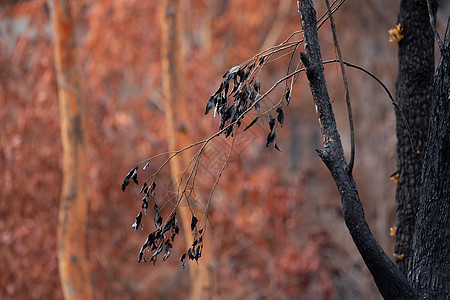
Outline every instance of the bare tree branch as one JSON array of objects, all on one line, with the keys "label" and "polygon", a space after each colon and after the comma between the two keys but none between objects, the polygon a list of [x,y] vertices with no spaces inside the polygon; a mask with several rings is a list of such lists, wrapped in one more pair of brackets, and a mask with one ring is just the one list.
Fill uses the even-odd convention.
[{"label": "bare tree branch", "polygon": [[[435,13],[433,13],[433,8],[431,3],[430,0],[426,0],[427,4],[427,7],[430,20],[430,24],[432,29],[439,48],[441,53],[444,54],[444,45],[437,30],[436,26]],[[434,4],[436,4],[435,1]]]},{"label": "bare tree branch", "polygon": [[347,106],[350,130],[351,144],[351,155],[350,160],[348,164],[348,173],[352,173],[354,163],[355,151],[355,139],[353,118],[350,99],[348,83],[342,56],[337,37],[337,34],[332,14],[329,2],[329,0],[325,0],[330,20],[330,23],[333,36],[334,45],[339,59],[342,76],[345,88],[345,98]]},{"label": "bare tree branch", "polygon": [[320,156],[330,171],[335,181],[340,194],[343,207],[344,219],[352,237],[382,296],[386,299],[416,299],[415,293],[403,274],[399,271],[380,246],[373,236],[367,224],[354,180],[348,169],[330,101],[325,81],[316,24],[316,14],[311,0],[298,0],[298,6],[302,24],[305,49],[305,53],[301,53],[301,58],[306,69],[306,73],[316,107],[323,137],[324,149],[319,151]]}]

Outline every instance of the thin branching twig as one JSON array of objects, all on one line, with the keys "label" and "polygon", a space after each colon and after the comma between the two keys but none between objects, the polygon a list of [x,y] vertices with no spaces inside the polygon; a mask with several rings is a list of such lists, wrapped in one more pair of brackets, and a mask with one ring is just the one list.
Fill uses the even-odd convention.
[{"label": "thin branching twig", "polygon": [[337,34],[332,14],[329,2],[329,0],[325,0],[327,7],[333,38],[335,50],[338,56],[339,61],[342,74],[342,78],[344,83],[345,89],[345,98],[348,112],[349,124],[350,128],[351,148],[351,153],[350,160],[348,164],[348,171],[351,175],[353,169],[355,153],[355,139],[354,130],[353,117],[349,92],[348,82],[343,61],[342,55],[337,38]]}]

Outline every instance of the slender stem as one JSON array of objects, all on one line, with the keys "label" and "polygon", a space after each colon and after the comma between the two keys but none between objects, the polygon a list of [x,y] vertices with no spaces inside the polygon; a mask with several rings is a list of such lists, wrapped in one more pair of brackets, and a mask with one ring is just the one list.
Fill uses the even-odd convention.
[{"label": "slender stem", "polygon": [[430,19],[430,24],[432,28],[436,40],[441,53],[444,54],[444,46],[436,27],[436,24],[435,15],[433,12],[433,8],[432,8],[430,0],[426,0],[427,2],[427,6],[428,12]]},{"label": "slender stem", "polygon": [[344,84],[345,88],[345,96],[348,112],[349,124],[350,128],[351,146],[351,155],[350,160],[348,164],[348,171],[351,175],[353,169],[355,154],[355,143],[354,126],[350,99],[348,83],[342,56],[337,37],[337,34],[329,2],[329,0],[325,0],[329,16],[331,28],[333,36],[334,46],[338,56]]}]

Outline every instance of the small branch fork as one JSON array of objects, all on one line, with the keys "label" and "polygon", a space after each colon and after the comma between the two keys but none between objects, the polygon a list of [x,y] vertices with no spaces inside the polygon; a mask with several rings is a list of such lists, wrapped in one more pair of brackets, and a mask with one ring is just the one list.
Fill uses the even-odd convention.
[{"label": "small branch fork", "polygon": [[298,7],[302,24],[305,49],[305,53],[301,53],[301,59],[306,69],[306,73],[316,107],[324,143],[324,149],[319,151],[320,156],[330,171],[335,181],[341,197],[345,222],[355,243],[379,290],[384,299],[416,299],[415,292],[404,276],[388,257],[375,239],[367,224],[354,179],[348,171],[340,138],[337,128],[325,81],[316,24],[316,14],[311,0],[298,0]]}]

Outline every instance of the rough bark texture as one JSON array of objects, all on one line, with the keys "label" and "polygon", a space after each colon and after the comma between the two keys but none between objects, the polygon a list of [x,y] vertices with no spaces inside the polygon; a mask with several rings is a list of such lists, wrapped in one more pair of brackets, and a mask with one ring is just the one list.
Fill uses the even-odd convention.
[{"label": "rough bark texture", "polygon": [[[184,59],[182,49],[183,28],[182,9],[182,0],[164,0],[161,2],[162,24],[162,42],[161,46],[162,64],[162,74],[163,94],[165,101],[165,113],[166,117],[169,146],[169,151],[173,151],[181,149],[191,144],[187,123],[188,119],[187,110],[188,105],[185,90]],[[205,247],[202,252],[202,263],[198,264],[192,263],[189,264],[191,287],[191,299],[202,299],[206,298],[206,293],[209,289],[208,264],[210,257],[208,247]],[[190,248],[192,243],[192,232],[190,226],[192,215],[190,210],[186,203],[183,201],[177,209],[182,220],[182,225],[186,243],[186,249]],[[189,152],[185,151],[172,159],[170,164],[173,181],[178,182],[180,177],[190,159]],[[201,214],[196,213],[195,203],[192,203],[192,207],[197,216]],[[179,182],[179,186],[184,182]]]},{"label": "rough bark texture", "polygon": [[[407,129],[400,114],[396,111],[397,121],[397,168],[401,175],[396,192],[396,211],[397,215],[396,226],[397,227],[395,253],[398,255],[396,261],[399,268],[405,275],[412,269],[412,251],[411,246],[415,223],[419,194],[423,154],[426,148],[429,112],[430,112],[434,71],[434,38],[430,23],[426,0],[401,0],[398,22],[402,25],[404,38],[399,42],[397,88],[396,97],[398,104],[405,116],[409,125],[415,148],[411,144]],[[434,7],[434,14],[436,11],[436,2],[432,0]]]},{"label": "rough bark texture", "polygon": [[427,144],[428,146],[423,159],[422,180],[419,199],[417,217],[412,247],[414,254],[412,262],[412,268],[408,274],[408,278],[423,299],[448,299],[450,292],[450,46],[450,19],[449,19],[444,43],[446,58],[442,56],[439,63],[434,82],[433,91],[433,103],[431,111]]},{"label": "rough bark texture", "polygon": [[415,299],[415,294],[405,277],[388,257],[376,241],[367,224],[354,180],[348,169],[336,124],[325,80],[316,26],[316,14],[311,0],[298,1],[299,12],[301,16],[303,33],[306,53],[301,53],[301,58],[304,65],[317,111],[323,137],[324,149],[319,151],[321,157],[333,176],[340,194],[343,207],[344,218],[351,235],[381,294],[386,299]]},{"label": "rough bark texture", "polygon": [[93,299],[93,293],[88,271],[86,256],[86,250],[85,229],[87,221],[87,202],[86,195],[87,163],[85,133],[85,124],[82,101],[81,77],[78,69],[75,38],[71,16],[70,1],[60,0],[48,1],[51,13],[55,51],[55,61],[58,83],[58,92],[60,112],[62,141],[64,161],[63,166],[63,183],[60,204],[58,233],[58,260],[61,284],[65,299]]}]

